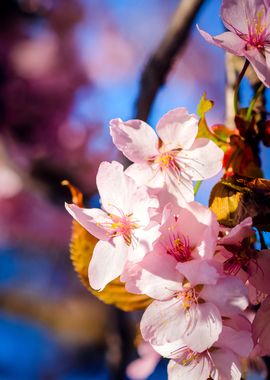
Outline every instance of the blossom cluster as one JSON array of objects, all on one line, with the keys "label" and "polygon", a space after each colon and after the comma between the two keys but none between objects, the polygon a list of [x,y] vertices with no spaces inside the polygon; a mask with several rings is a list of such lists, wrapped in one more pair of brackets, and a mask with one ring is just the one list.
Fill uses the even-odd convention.
[{"label": "blossom cluster", "polygon": [[[221,226],[210,209],[194,201],[193,181],[203,180],[219,173],[222,167],[223,152],[214,142],[204,138],[198,138],[198,118],[183,108],[177,108],[164,115],[158,123],[155,131],[143,121],[114,119],[110,124],[110,132],[115,146],[133,163],[125,170],[119,162],[101,162],[96,180],[101,202],[101,208],[81,208],[73,204],[66,204],[67,211],[86,229],[98,239],[89,267],[89,282],[95,290],[103,290],[109,282],[120,276],[128,292],[147,295],[153,300],[143,314],[140,325],[142,337],[158,354],[169,359],[168,379],[217,380],[241,380],[241,359],[254,355],[264,355],[270,352],[267,327],[267,317],[270,313],[270,284],[269,280],[270,262],[270,252],[266,250],[259,251],[253,248],[254,234],[251,218],[244,219],[240,224],[231,229]],[[251,304],[256,304],[263,302],[255,318],[247,308]]]}]

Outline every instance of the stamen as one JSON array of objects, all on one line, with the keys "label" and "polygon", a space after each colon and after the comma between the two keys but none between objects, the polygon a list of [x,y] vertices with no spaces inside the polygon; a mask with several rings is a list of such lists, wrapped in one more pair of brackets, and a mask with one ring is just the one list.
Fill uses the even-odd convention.
[{"label": "stamen", "polygon": [[132,218],[132,214],[126,215],[122,211],[115,207],[121,216],[109,213],[108,216],[110,217],[111,221],[101,223],[97,223],[97,225],[104,227],[107,231],[108,236],[111,238],[119,236],[122,236],[125,242],[128,246],[133,245],[135,245],[136,241],[136,239],[134,235],[134,229],[140,228],[136,221]]},{"label": "stamen", "polygon": [[263,9],[259,11],[254,19],[249,21],[248,30],[248,35],[241,35],[242,38],[247,41],[247,44],[254,47],[259,48],[264,48],[268,43],[269,45],[269,38],[268,27],[265,20],[265,10]]},{"label": "stamen", "polygon": [[166,249],[167,254],[171,255],[173,257],[179,262],[185,262],[191,260],[191,249],[189,241],[185,236],[181,236],[181,237],[177,234],[172,233],[169,238],[169,241],[170,245]]},{"label": "stamen", "polygon": [[168,151],[170,152],[166,152],[162,153],[154,158],[154,163],[158,164],[158,165],[162,172],[166,172],[168,171],[172,173],[176,178],[180,178],[180,173],[181,171],[176,159],[177,152],[173,151]]},{"label": "stamen", "polygon": [[189,286],[191,285],[187,284],[187,288],[179,292],[177,292],[176,297],[178,299],[181,301],[183,308],[186,311],[188,311],[193,304],[198,304],[199,301],[198,298],[197,292],[195,288]]}]

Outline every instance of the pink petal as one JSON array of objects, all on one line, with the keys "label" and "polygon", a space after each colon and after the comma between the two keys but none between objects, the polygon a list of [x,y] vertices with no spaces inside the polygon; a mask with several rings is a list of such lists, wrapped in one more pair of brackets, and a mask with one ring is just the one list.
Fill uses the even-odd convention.
[{"label": "pink petal", "polygon": [[177,108],[170,111],[163,116],[159,121],[156,128],[157,133],[165,146],[163,150],[167,151],[175,149],[183,148],[187,149],[191,147],[196,137],[198,130],[198,119],[196,115],[190,115],[185,108]]},{"label": "pink petal", "polygon": [[176,341],[157,346],[152,344],[153,349],[163,357],[167,358],[178,359],[179,357],[179,350],[180,350],[184,347],[186,347],[186,345],[183,339],[178,339]]},{"label": "pink petal", "polygon": [[204,356],[203,356],[198,360],[191,361],[191,363],[186,365],[181,365],[181,361],[171,360],[168,365],[168,380],[176,380],[180,379],[187,380],[207,380],[209,377],[211,369],[211,364],[209,360]]},{"label": "pink petal", "polygon": [[224,237],[220,239],[219,240],[219,244],[240,244],[242,241],[244,239],[251,236],[253,233],[254,235],[254,231],[252,228],[252,219],[251,217],[247,217],[247,218],[230,230],[230,232]]},{"label": "pink petal", "polygon": [[153,301],[148,307],[144,313],[140,324],[141,332],[144,340],[148,341],[152,344],[157,345],[162,345],[166,343],[173,342],[181,338],[187,326],[186,316],[181,303],[178,299],[174,298],[167,301]]},{"label": "pink petal", "polygon": [[[148,192],[147,187],[143,186],[138,187],[134,193],[130,194],[130,199],[129,204],[130,202],[129,214],[132,214],[132,220],[134,220],[139,227],[143,228],[148,226],[150,221],[150,214],[149,216],[150,209],[155,209],[159,206],[159,202],[157,197],[151,197]],[[135,229],[134,231],[135,235],[141,229]]]},{"label": "pink petal", "polygon": [[207,262],[206,260],[202,260],[193,260],[186,262],[182,262],[184,263],[179,262],[176,266],[177,270],[189,281],[192,286],[195,286],[199,284],[206,284],[211,285],[215,285],[220,276],[216,269],[211,262]]},{"label": "pink petal", "polygon": [[157,146],[158,140],[156,135],[153,129],[146,123],[140,120],[131,120],[124,122],[120,119],[113,119],[110,123],[110,130],[113,141],[117,148],[130,160],[137,163],[142,163],[146,161],[151,157],[156,156],[158,153]]},{"label": "pink petal", "polygon": [[127,245],[123,242],[122,237],[115,237],[112,242],[99,241],[96,245],[94,249],[93,256],[90,262],[88,271],[89,277],[90,286],[97,290],[103,290],[106,285],[110,282],[116,278],[122,273],[127,257],[127,253],[128,249]]},{"label": "pink petal", "polygon": [[270,55],[267,49],[263,50],[265,51],[260,51],[259,49],[255,48],[249,48],[251,49],[245,51],[245,57],[249,60],[255,71],[258,77],[265,85],[265,86],[270,87],[270,74],[269,70],[270,66]]},{"label": "pink petal", "polygon": [[223,325],[231,328],[238,331],[239,330],[243,330],[251,332],[251,324],[250,320],[252,320],[254,315],[250,312],[249,311],[236,315],[232,318],[228,318],[223,320]]},{"label": "pink petal", "polygon": [[169,256],[162,256],[154,252],[145,256],[144,260],[138,265],[129,263],[126,267],[121,279],[122,281],[126,282],[126,288],[128,291],[145,294],[154,299],[162,300],[171,299],[174,293],[181,289],[181,283],[183,278],[179,272],[175,268],[175,260]]},{"label": "pink petal", "polygon": [[260,292],[264,292],[262,293],[270,294],[270,250],[263,250],[258,252],[258,258],[250,261],[249,268],[249,275],[250,273],[249,282]]},{"label": "pink petal", "polygon": [[247,294],[247,290],[242,281],[235,277],[227,276],[227,277],[218,281],[214,286],[210,285],[205,285],[202,290],[200,294],[203,299],[216,305],[220,311],[222,316],[226,316],[230,317],[234,315],[239,313],[247,308],[248,304]]},{"label": "pink petal", "polygon": [[135,181],[138,186],[145,185],[154,188],[158,188],[163,186],[165,180],[164,176],[160,170],[149,163],[144,163],[136,164],[136,163],[131,165],[126,169],[125,173]]},{"label": "pink petal", "polygon": [[248,34],[248,21],[249,21],[248,17],[246,4],[247,0],[243,1],[227,0],[222,2],[221,11],[221,15],[223,22],[227,29],[228,29],[232,32],[242,34]]},{"label": "pink petal", "polygon": [[112,163],[106,162],[101,163],[98,171],[96,180],[101,199],[101,202],[104,209],[109,213],[120,216],[123,211],[126,215],[132,212],[132,196],[138,191],[137,186],[135,182],[128,176],[123,172],[123,167],[119,162],[113,161]]},{"label": "pink petal", "polygon": [[220,314],[218,308],[214,304],[206,303],[194,305],[190,308],[186,315],[188,328],[183,336],[183,339],[189,348],[196,352],[202,352],[209,348],[217,341],[222,330],[222,322]]},{"label": "pink petal", "polygon": [[[188,233],[188,228],[190,228],[189,238],[191,243],[194,248],[193,254],[199,257],[206,259],[211,259],[213,256],[215,251],[217,238],[219,233],[219,225],[217,221],[216,216],[209,208],[204,206],[197,202],[192,202],[186,207],[189,211],[196,218],[197,222],[193,224],[190,218],[191,225],[185,223],[185,218],[182,216],[183,223],[181,224],[183,233]],[[180,219],[182,214],[179,214]]]},{"label": "pink petal", "polygon": [[99,209],[89,209],[81,208],[73,204],[67,204],[66,202],[65,206],[67,210],[77,222],[81,224],[85,229],[97,238],[101,240],[108,240],[110,237],[107,230],[104,226],[111,222],[111,220],[108,216],[103,210]]},{"label": "pink petal", "polygon": [[168,173],[167,173],[165,178],[165,182],[167,189],[167,191],[175,197],[175,202],[182,205],[186,203],[186,202],[190,202],[194,201],[194,191],[192,181],[187,175],[183,175],[186,173],[181,173],[179,177],[174,175],[170,172]]},{"label": "pink petal", "polygon": [[236,354],[229,350],[223,349],[219,349],[212,352],[211,355],[215,365],[219,373],[219,379],[238,380],[242,379],[241,378],[241,366],[238,358]]},{"label": "pink petal", "polygon": [[227,326],[223,326],[223,328],[218,340],[217,345],[219,347],[227,348],[228,349],[232,351],[238,355],[242,357],[248,357],[252,350],[254,345],[250,331],[242,330],[236,330],[231,328]]},{"label": "pink petal", "polygon": [[222,167],[222,161],[224,156],[223,152],[215,143],[210,140],[204,138],[196,139],[190,150],[182,150],[177,156],[177,160],[183,165],[185,165],[184,172],[193,180],[202,180],[213,176],[219,173]]},{"label": "pink petal", "polygon": [[257,305],[261,303],[266,299],[267,295],[258,290],[249,282],[247,282],[248,294],[249,300],[252,305]]},{"label": "pink petal", "polygon": [[238,35],[232,32],[226,32],[216,36],[212,36],[208,33],[202,30],[197,26],[197,28],[206,41],[216,46],[220,47],[233,54],[239,56],[244,56],[244,52],[246,44],[246,41],[238,36]]},{"label": "pink petal", "polygon": [[129,252],[129,260],[133,262],[141,262],[145,255],[152,251],[154,241],[160,236],[159,225],[157,224],[145,229],[139,228],[134,230],[134,241],[131,246]]},{"label": "pink petal", "polygon": [[[164,243],[167,243],[167,239],[171,240],[171,232],[170,228],[173,227],[174,232],[174,236],[182,236],[188,239],[190,247],[192,247],[192,258],[198,258],[202,257],[211,259],[215,251],[217,237],[219,232],[219,225],[217,222],[216,217],[210,209],[196,202],[192,202],[182,207],[172,207],[169,214],[166,210],[167,216],[167,220],[164,221],[164,225],[161,227],[161,231],[164,237]],[[178,218],[176,223],[175,219],[175,214]]]},{"label": "pink petal", "polygon": [[270,355],[270,326],[269,322],[270,318],[270,297],[268,297],[262,304],[256,314],[252,327],[253,338],[255,343],[258,343],[259,346],[261,351],[261,355]]}]

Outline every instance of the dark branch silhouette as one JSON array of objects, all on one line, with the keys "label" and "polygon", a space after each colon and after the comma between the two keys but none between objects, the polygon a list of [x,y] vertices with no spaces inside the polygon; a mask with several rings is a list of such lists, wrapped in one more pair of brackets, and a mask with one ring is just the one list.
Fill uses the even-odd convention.
[{"label": "dark branch silhouette", "polygon": [[165,82],[167,76],[177,55],[182,51],[188,38],[193,22],[204,0],[181,0],[175,12],[165,35],[157,49],[151,56],[142,73],[139,94],[136,104],[136,118],[144,120],[147,120],[150,112],[151,107],[160,88]]}]

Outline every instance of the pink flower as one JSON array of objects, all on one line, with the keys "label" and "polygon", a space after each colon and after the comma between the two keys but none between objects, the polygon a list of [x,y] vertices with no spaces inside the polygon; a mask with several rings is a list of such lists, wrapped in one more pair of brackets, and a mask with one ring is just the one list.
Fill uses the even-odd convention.
[{"label": "pink flower", "polygon": [[[193,380],[207,380],[210,378],[214,380],[241,380],[241,367],[239,355],[235,351],[235,346],[233,349],[229,349],[218,342],[214,344],[211,350],[206,350],[199,353],[190,349],[184,345],[175,352],[172,356],[176,356],[168,363],[168,380],[188,379]],[[250,339],[244,339],[236,336],[233,343],[237,342],[236,347],[239,347],[239,343],[242,344],[250,343]]]},{"label": "pink flower", "polygon": [[225,228],[221,228],[220,234],[224,236],[219,237],[217,249],[219,260],[223,262],[223,269],[226,274],[233,275],[237,275],[245,282],[248,278],[247,272],[249,263],[253,258],[252,253],[250,247],[250,242],[248,239],[254,234],[254,230],[252,228],[252,218],[248,217],[242,221],[242,222],[231,229]]},{"label": "pink flower", "polygon": [[[157,299],[146,309],[141,321],[141,330],[143,338],[148,341],[153,345],[161,346],[181,339],[187,347],[197,352],[202,352],[210,347],[217,341],[222,329],[222,316],[229,317],[236,315],[245,309],[248,305],[246,290],[243,284],[239,279],[232,277],[223,278],[219,279],[214,283],[210,265],[202,265],[193,272],[191,269],[193,262],[189,262],[188,268],[184,268],[181,278],[173,284],[173,280],[171,280],[172,285],[168,289],[168,280],[160,277],[159,288],[156,292]],[[194,264],[198,261],[194,259]],[[209,280],[207,274],[210,273]],[[202,264],[205,264],[202,259]]]},{"label": "pink flower", "polygon": [[229,31],[214,37],[203,31],[198,28],[202,36],[209,42],[215,45],[223,48],[227,51],[238,56],[242,56],[249,60],[253,67],[259,78],[266,86],[270,87],[270,9],[267,0],[223,0],[221,11],[221,16],[226,27]]},{"label": "pink flower", "polygon": [[[128,291],[137,294],[143,293],[153,298],[162,299],[170,298],[172,289],[178,289],[178,283],[183,281],[183,276],[188,275],[194,285],[201,282],[211,284],[215,284],[219,276],[213,262],[213,255],[215,251],[219,227],[215,216],[210,209],[195,202],[191,202],[183,208],[175,207],[169,203],[164,209],[162,217],[162,224],[159,230],[160,235],[153,244],[153,251],[146,255],[139,264],[127,263],[121,277],[122,281],[126,282],[126,287]],[[161,277],[163,287],[160,286]],[[197,275],[199,271],[201,275]]]},{"label": "pink flower", "polygon": [[240,358],[248,356],[253,348],[253,344],[251,334],[250,323],[243,317],[239,316],[236,320],[226,319],[218,339],[211,348],[198,353],[186,346],[184,340],[180,340],[172,344],[168,344],[161,346],[154,346],[155,350],[165,357],[171,358],[168,367],[168,380],[188,379],[192,380],[194,379],[207,380],[210,378],[216,380],[239,380],[241,377],[241,371]]},{"label": "pink flower", "polygon": [[156,225],[150,228],[149,208],[158,206],[157,200],[149,197],[146,188],[142,187],[138,188],[134,181],[124,173],[122,165],[116,162],[109,163],[104,161],[99,168],[97,176],[97,185],[101,199],[103,209],[86,209],[80,208],[74,205],[65,205],[68,211],[83,227],[100,240],[96,245],[94,250],[92,259],[89,266],[89,271],[90,285],[95,289],[102,289],[111,281],[121,274],[127,259],[134,261],[140,261],[146,253],[150,251],[152,247],[150,243],[158,237]]},{"label": "pink flower", "polygon": [[223,269],[226,274],[237,275],[244,283],[248,280],[248,285],[250,296],[252,303],[259,303],[265,298],[265,294],[270,294],[270,250],[264,250],[258,251],[250,247],[250,238],[254,235],[254,231],[252,228],[252,219],[248,217],[229,231],[224,231],[228,234],[218,240],[218,254],[219,260],[223,262]]},{"label": "pink flower", "polygon": [[166,253],[175,259],[176,262],[183,263],[192,259],[203,258],[212,259],[215,250],[219,229],[219,225],[217,222],[216,217],[210,209],[196,202],[191,202],[183,207],[173,206],[172,204],[168,204],[164,209],[163,214],[163,220],[160,229],[161,235],[155,243],[154,248],[155,252],[162,254]]},{"label": "pink flower", "polygon": [[186,347],[183,347],[181,352],[179,352],[179,358],[170,360],[168,367],[168,380],[188,379],[191,380],[207,380],[210,378],[216,380],[222,379],[223,380],[241,380],[241,365],[238,357],[234,352],[226,349],[215,347],[213,352],[207,350],[201,353],[195,352]]},{"label": "pink flower", "polygon": [[120,119],[115,119],[110,122],[111,133],[115,146],[130,160],[135,163],[126,170],[127,174],[134,178],[139,185],[144,184],[152,188],[162,188],[165,186],[168,192],[179,198],[189,201],[194,200],[194,193],[192,184],[192,180],[200,180],[211,177],[218,173],[222,167],[223,152],[212,141],[203,138],[196,139],[198,131],[198,121],[196,115],[188,115],[186,108],[176,108],[163,116],[158,123],[156,128],[158,137],[150,126],[144,122],[139,120],[131,120],[124,122]]}]

